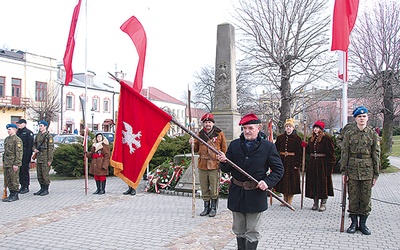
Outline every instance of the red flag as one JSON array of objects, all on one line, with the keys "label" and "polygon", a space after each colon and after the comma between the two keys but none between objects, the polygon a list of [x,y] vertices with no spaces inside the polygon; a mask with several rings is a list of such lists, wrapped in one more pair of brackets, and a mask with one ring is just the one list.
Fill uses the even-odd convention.
[{"label": "red flag", "polygon": [[[348,56],[348,52],[346,51],[347,52],[341,51],[337,51],[338,55],[339,61],[338,59],[339,65],[338,77],[343,80],[348,81],[348,72],[347,68]],[[344,79],[344,73],[346,73],[346,79]]]},{"label": "red flag", "polygon": [[72,18],[71,22],[70,31],[68,37],[67,44],[63,60],[64,66],[66,72],[65,83],[66,87],[72,81],[73,75],[72,66],[72,62],[75,44],[75,34],[76,26],[78,21],[79,11],[80,13],[81,0],[79,0],[77,4],[74,9]]},{"label": "red flag", "polygon": [[336,50],[347,51],[350,43],[349,38],[351,32],[355,24],[356,19],[359,5],[359,0],[336,0],[334,6],[333,18],[332,25],[332,41],[331,50],[334,51]]},{"label": "red flag", "polygon": [[268,131],[269,135],[268,136],[268,140],[271,142],[273,142],[273,132],[272,119],[271,119],[268,124]]},{"label": "red flag", "polygon": [[142,25],[136,17],[132,16],[119,28],[124,32],[129,35],[131,39],[136,47],[139,58],[133,88],[140,93],[143,85],[143,75],[145,62],[147,42],[147,39],[145,31]]},{"label": "red flag", "polygon": [[121,88],[118,112],[118,117],[113,151],[110,165],[114,167],[114,174],[124,180],[130,186],[136,189],[139,184],[140,180],[144,173],[148,164],[155,152],[160,142],[169,129],[172,117],[152,103],[124,82],[120,81]]}]

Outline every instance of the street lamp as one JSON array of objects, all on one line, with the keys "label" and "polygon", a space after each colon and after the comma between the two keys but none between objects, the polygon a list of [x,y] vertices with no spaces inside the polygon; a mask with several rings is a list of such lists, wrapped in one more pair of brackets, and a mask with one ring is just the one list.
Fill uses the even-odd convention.
[{"label": "street lamp", "polygon": [[93,107],[91,110],[92,114],[91,112],[92,122],[92,133],[94,129],[94,111],[95,111]]}]

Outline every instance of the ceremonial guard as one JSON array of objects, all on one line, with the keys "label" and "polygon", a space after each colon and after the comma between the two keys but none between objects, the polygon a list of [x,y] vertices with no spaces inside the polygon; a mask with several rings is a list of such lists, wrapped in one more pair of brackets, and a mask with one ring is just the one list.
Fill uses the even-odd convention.
[{"label": "ceremonial guard", "polygon": [[30,168],[29,164],[30,165],[32,154],[32,150],[34,138],[33,132],[26,127],[26,123],[27,123],[25,119],[20,119],[17,123],[18,128],[17,135],[22,140],[23,144],[23,156],[22,165],[19,172],[19,181],[21,186],[19,192],[20,194],[24,194],[29,192],[30,178],[30,172],[29,174]]}]

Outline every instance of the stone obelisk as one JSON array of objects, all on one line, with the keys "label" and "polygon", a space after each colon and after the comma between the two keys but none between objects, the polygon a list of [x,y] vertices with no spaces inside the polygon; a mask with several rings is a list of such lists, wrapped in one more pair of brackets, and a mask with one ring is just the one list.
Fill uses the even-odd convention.
[{"label": "stone obelisk", "polygon": [[236,69],[235,37],[234,26],[228,23],[224,23],[217,26],[217,39],[216,54],[215,77],[215,91],[214,108],[213,112],[216,126],[220,128],[225,133],[228,143],[233,140],[239,137],[240,133],[240,128],[238,124],[240,120],[240,115],[237,109]]}]

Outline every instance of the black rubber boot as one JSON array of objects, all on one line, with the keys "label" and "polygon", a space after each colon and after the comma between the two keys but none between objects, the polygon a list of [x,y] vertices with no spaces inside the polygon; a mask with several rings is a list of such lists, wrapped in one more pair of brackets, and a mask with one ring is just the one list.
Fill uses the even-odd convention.
[{"label": "black rubber boot", "polygon": [[205,216],[209,214],[210,212],[210,201],[204,201],[204,209],[200,214],[200,216]]},{"label": "black rubber boot", "polygon": [[18,193],[18,191],[10,191],[10,195],[6,198],[1,201],[5,202],[11,202],[19,200]]},{"label": "black rubber boot", "polygon": [[27,185],[22,185],[21,183],[21,187],[19,191],[20,194],[24,194],[29,192],[29,186]]},{"label": "black rubber boot", "polygon": [[209,214],[209,217],[215,217],[217,209],[217,199],[212,199],[211,202],[211,206]]},{"label": "black rubber boot", "polygon": [[49,185],[43,185],[43,190],[40,194],[40,196],[44,196],[49,194],[48,187],[49,189]]},{"label": "black rubber boot", "polygon": [[241,237],[237,237],[236,240],[237,238],[237,249],[240,250],[246,250],[246,239]]},{"label": "black rubber boot", "polygon": [[40,186],[41,187],[39,191],[35,192],[34,195],[40,195],[43,191],[43,186],[41,183]]},{"label": "black rubber boot", "polygon": [[129,195],[131,192],[132,191],[132,187],[128,186],[128,190],[124,192],[123,191],[123,195]]},{"label": "black rubber boot", "polygon": [[362,233],[362,234],[366,235],[370,235],[371,233],[371,232],[366,225],[366,223],[368,216],[364,215],[360,215],[360,222],[359,229]]},{"label": "black rubber boot", "polygon": [[136,195],[136,190],[133,188],[131,188],[130,196],[131,195]]},{"label": "black rubber boot", "polygon": [[347,233],[354,234],[356,231],[358,227],[358,218],[357,214],[350,214],[350,217],[352,222],[350,226],[347,230]]},{"label": "black rubber boot", "polygon": [[246,250],[256,250],[258,245],[258,241],[251,242],[247,240],[246,243]]},{"label": "black rubber boot", "polygon": [[100,191],[100,181],[98,180],[96,180],[96,185],[97,189],[96,190],[93,194],[98,194]]},{"label": "black rubber boot", "polygon": [[98,194],[100,195],[105,194],[106,180],[102,181],[104,182],[100,182],[100,189]]}]

